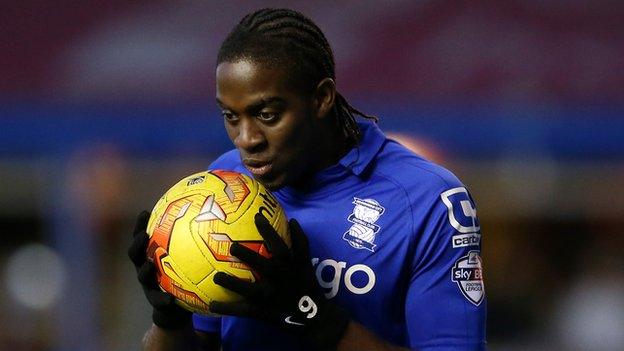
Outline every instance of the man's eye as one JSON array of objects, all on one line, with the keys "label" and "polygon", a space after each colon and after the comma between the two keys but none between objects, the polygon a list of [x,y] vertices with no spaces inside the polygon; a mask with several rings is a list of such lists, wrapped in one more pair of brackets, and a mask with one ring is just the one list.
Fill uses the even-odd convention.
[{"label": "man's eye", "polygon": [[234,114],[230,112],[226,111],[222,111],[222,114],[224,118],[228,121],[235,121],[237,120],[237,116]]},{"label": "man's eye", "polygon": [[258,118],[264,121],[274,121],[278,119],[279,118],[279,114],[274,112],[261,112],[258,114]]}]

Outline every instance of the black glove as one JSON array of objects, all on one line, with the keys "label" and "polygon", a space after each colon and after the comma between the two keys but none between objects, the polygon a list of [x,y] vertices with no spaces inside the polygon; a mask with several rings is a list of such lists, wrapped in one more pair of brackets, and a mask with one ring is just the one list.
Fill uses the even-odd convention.
[{"label": "black glove", "polygon": [[133,263],[137,271],[137,277],[143,288],[146,297],[148,301],[153,308],[152,319],[154,323],[161,328],[173,330],[182,328],[191,323],[191,312],[185,310],[176,304],[173,296],[163,291],[159,288],[156,276],[156,268],[154,264],[147,260],[146,253],[149,238],[146,232],[147,225],[150,215],[148,211],[143,211],[138,216],[133,235],[133,240],[128,250],[128,255]]},{"label": "black glove", "polygon": [[214,282],[245,297],[244,301],[229,303],[214,301],[210,304],[210,309],[213,313],[257,318],[279,325],[294,333],[304,336],[321,349],[334,349],[345,330],[349,320],[346,311],[330,303],[323,295],[314,274],[310,257],[308,240],[297,221],[292,219],[288,222],[292,245],[291,251],[264,216],[257,214],[255,218],[256,227],[264,239],[272,258],[266,258],[236,242],[231,245],[230,253],[246,263],[259,275],[258,281],[252,283],[218,271],[214,277]]}]

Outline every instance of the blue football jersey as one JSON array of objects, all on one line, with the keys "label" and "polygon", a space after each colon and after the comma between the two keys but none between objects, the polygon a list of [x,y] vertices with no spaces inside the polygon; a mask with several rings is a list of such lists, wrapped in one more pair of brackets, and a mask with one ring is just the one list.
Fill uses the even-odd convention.
[{"label": "blue football jersey", "polygon": [[[285,187],[274,192],[289,218],[296,218],[309,238],[312,261],[318,281],[328,299],[348,310],[352,318],[390,343],[420,350],[480,350],[485,348],[486,303],[480,255],[481,235],[475,204],[468,191],[451,172],[420,157],[385,136],[373,122],[364,121],[359,123],[364,137],[359,146],[353,149],[336,164],[316,174],[305,190]],[[193,315],[196,330],[221,333],[223,350],[309,350],[306,344],[276,327],[251,319],[225,316],[221,318]],[[241,163],[237,150],[232,150],[215,161],[209,169],[228,169],[250,174]]]}]

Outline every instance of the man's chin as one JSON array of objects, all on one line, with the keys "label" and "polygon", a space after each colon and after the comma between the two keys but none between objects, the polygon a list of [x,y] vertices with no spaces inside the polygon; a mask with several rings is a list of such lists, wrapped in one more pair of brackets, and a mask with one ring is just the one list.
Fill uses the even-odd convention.
[{"label": "man's chin", "polygon": [[284,179],[281,177],[254,177],[257,181],[261,183],[264,187],[270,191],[274,191],[279,189],[283,187],[285,185],[284,183]]}]

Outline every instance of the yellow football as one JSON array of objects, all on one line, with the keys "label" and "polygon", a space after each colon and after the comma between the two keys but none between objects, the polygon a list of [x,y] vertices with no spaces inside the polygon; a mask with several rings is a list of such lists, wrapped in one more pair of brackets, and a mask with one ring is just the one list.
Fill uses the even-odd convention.
[{"label": "yellow football", "polygon": [[161,289],[173,295],[179,305],[190,311],[205,314],[211,314],[208,306],[212,300],[227,302],[241,300],[241,296],[215,284],[213,280],[214,274],[219,271],[254,282],[259,278],[248,266],[230,254],[230,246],[235,241],[267,257],[271,256],[254,224],[254,215],[260,213],[266,217],[290,248],[290,241],[285,213],[274,196],[257,181],[238,172],[218,170],[212,170],[193,174],[181,180],[167,191],[155,205],[148,223],[147,232],[150,238],[146,255],[157,267],[157,279]]}]

